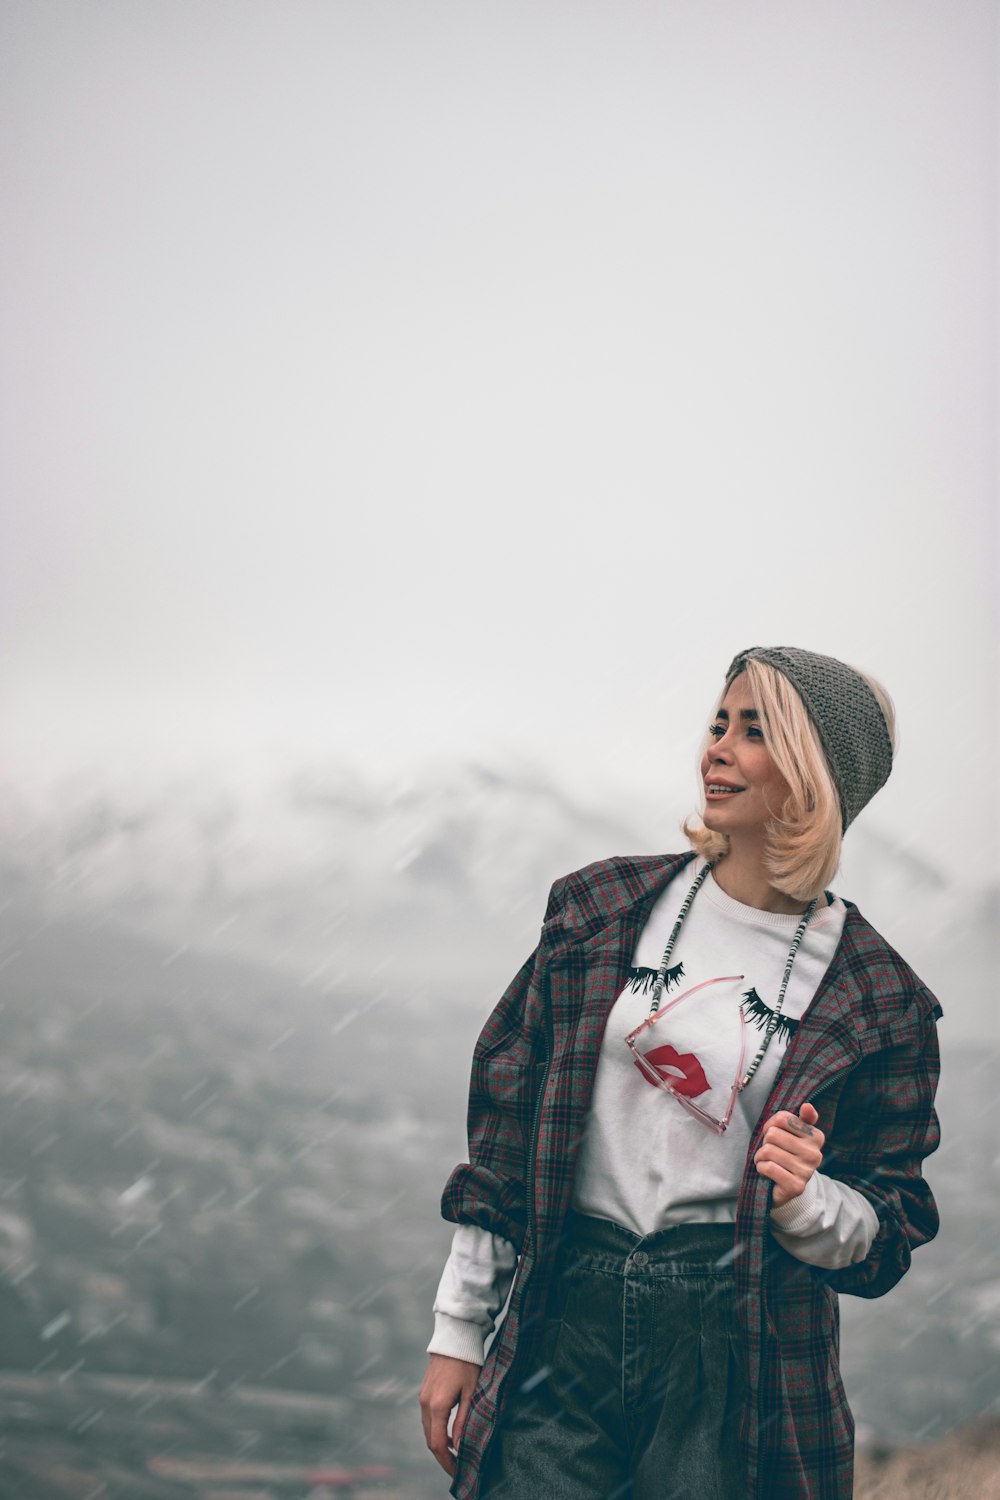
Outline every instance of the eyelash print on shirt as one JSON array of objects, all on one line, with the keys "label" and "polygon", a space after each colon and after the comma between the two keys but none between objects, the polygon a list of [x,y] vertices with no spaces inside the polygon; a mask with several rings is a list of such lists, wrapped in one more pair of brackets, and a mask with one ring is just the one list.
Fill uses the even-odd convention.
[{"label": "eyelash print on shirt", "polygon": [[[763,1030],[775,1012],[759,997],[755,988],[751,988],[744,996],[741,1006],[745,1019],[750,1022],[759,1030]],[[775,1030],[775,1036],[779,1042],[786,1042],[794,1037],[799,1025],[799,1020],[780,1015]]]},{"label": "eyelash print on shirt", "polygon": [[[631,966],[628,971],[628,980],[625,988],[631,988],[634,992],[645,994],[652,990],[659,970],[645,966]],[[672,984],[678,984],[684,973],[683,963],[667,968],[665,976],[664,993],[668,993]]]}]

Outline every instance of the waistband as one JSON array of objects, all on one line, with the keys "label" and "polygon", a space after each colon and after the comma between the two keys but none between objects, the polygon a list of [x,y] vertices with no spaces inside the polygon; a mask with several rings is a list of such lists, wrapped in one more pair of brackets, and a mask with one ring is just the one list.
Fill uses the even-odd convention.
[{"label": "waistband", "polygon": [[694,1223],[671,1226],[642,1237],[613,1221],[580,1214],[572,1210],[568,1213],[560,1243],[559,1259],[562,1267],[589,1268],[614,1271],[641,1270],[651,1273],[678,1274],[694,1270],[716,1274],[730,1274],[735,1256],[735,1226],[731,1223]]}]

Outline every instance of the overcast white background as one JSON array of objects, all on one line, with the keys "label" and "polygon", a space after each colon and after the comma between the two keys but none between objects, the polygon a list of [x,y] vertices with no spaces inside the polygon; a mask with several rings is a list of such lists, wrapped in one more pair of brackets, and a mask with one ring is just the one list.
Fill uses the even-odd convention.
[{"label": "overcast white background", "polygon": [[744,645],[795,643],[843,657],[879,675],[898,701],[903,744],[894,776],[867,815],[970,883],[995,876],[997,817],[997,6],[984,0],[838,0],[834,3],[363,3],[5,0],[0,10],[0,156],[2,160],[2,751],[6,780],[30,792],[82,766],[111,774],[345,758],[390,775],[441,755],[529,756],[595,799],[690,780],[690,752],[731,654]]}]

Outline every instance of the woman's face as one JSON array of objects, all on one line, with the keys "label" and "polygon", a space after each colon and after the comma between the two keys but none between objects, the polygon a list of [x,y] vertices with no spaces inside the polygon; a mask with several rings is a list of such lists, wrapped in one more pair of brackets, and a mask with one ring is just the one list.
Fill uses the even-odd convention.
[{"label": "woman's face", "polygon": [[710,727],[701,767],[705,796],[703,820],[708,829],[722,834],[762,836],[768,822],[780,814],[790,788],[772,759],[765,740],[765,727],[758,718],[746,675],[742,673],[733,680]]}]

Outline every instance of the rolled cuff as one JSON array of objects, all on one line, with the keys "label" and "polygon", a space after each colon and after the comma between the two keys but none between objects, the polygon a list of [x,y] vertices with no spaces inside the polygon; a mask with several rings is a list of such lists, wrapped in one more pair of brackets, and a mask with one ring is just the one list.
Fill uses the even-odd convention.
[{"label": "rolled cuff", "polygon": [[814,1173],[809,1179],[801,1194],[778,1207],[771,1209],[770,1217],[772,1225],[786,1234],[793,1235],[807,1234],[813,1230],[822,1215],[823,1207],[818,1179],[819,1173]]},{"label": "rolled cuff", "polygon": [[487,1331],[479,1324],[462,1321],[442,1312],[436,1312],[434,1334],[427,1348],[428,1354],[439,1354],[481,1365],[484,1360],[484,1347]]},{"label": "rolled cuff", "polygon": [[527,1220],[524,1183],[517,1177],[497,1174],[486,1167],[464,1163],[454,1168],[442,1195],[441,1211],[444,1219],[459,1225],[466,1224],[503,1237],[511,1243],[519,1253],[522,1247]]}]

